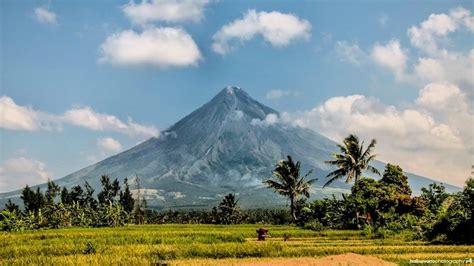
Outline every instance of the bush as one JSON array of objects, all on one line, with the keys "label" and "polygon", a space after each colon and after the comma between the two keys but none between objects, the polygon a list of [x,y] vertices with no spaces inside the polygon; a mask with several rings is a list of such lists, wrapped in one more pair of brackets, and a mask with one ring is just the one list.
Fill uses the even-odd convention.
[{"label": "bush", "polygon": [[321,223],[318,221],[312,221],[307,223],[302,227],[305,229],[307,229],[315,231],[321,231],[325,229],[325,228],[322,223]]}]

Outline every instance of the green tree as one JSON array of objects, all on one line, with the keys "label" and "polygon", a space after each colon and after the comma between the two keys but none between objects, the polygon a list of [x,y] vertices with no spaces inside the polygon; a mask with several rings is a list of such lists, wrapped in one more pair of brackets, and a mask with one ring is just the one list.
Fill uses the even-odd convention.
[{"label": "green tree", "polygon": [[474,244],[474,219],[473,215],[474,197],[474,178],[472,177],[466,180],[466,185],[463,190],[463,191],[450,196],[444,200],[438,211],[437,220],[427,233],[428,237],[432,239],[439,238],[448,242],[471,244]]},{"label": "green tree", "polygon": [[37,187],[36,192],[31,189],[28,185],[26,185],[21,194],[21,198],[23,201],[26,214],[27,213],[32,212],[36,214],[45,204],[45,198],[43,194],[41,192],[39,187]]},{"label": "green tree", "polygon": [[54,205],[54,201],[56,197],[60,191],[60,188],[55,182],[48,180],[47,185],[47,189],[45,193],[46,205],[50,206],[53,205]]},{"label": "green tree", "polygon": [[384,222],[381,220],[383,219],[381,207],[381,203],[386,201],[387,195],[387,191],[384,190],[380,183],[375,180],[371,178],[360,178],[354,185],[351,189],[351,197],[355,203],[356,213],[356,224],[359,229],[362,221],[366,224],[377,226]]},{"label": "green tree", "polygon": [[11,201],[11,199],[8,199],[8,200],[5,205],[5,208],[4,209],[9,211],[10,212],[17,212],[15,213],[20,214],[20,207],[16,204]]},{"label": "green tree", "polygon": [[424,200],[427,204],[428,209],[434,214],[436,215],[439,211],[444,201],[449,197],[449,193],[446,193],[444,185],[441,183],[439,184],[435,183],[431,183],[428,188],[421,188],[422,193],[420,197]]},{"label": "green tree", "polygon": [[100,204],[107,204],[110,202],[115,203],[120,190],[120,188],[119,181],[116,179],[112,181],[110,180],[109,176],[105,175],[102,175],[101,178],[102,191],[98,193],[98,200]]},{"label": "green tree", "polygon": [[273,171],[273,178],[268,179],[264,181],[268,188],[272,188],[278,193],[289,198],[290,202],[290,212],[293,220],[296,224],[297,218],[295,208],[295,202],[300,195],[305,195],[303,196],[309,197],[309,191],[311,184],[315,182],[318,179],[314,179],[306,180],[306,178],[312,173],[312,169],[303,176],[300,175],[301,167],[301,161],[294,162],[291,156],[287,155],[287,160],[280,160],[275,167]]},{"label": "green tree", "polygon": [[67,205],[72,203],[70,199],[69,192],[67,188],[65,187],[63,187],[60,194],[61,203],[65,204]]},{"label": "green tree", "polygon": [[85,185],[85,190],[83,198],[84,206],[93,210],[96,210],[97,208],[98,203],[96,199],[93,196],[95,191],[90,184],[86,181],[84,187]]},{"label": "green tree", "polygon": [[240,216],[240,210],[238,206],[238,201],[235,196],[235,194],[229,193],[230,194],[226,195],[218,207],[219,211],[219,216],[222,223],[227,224],[236,224],[239,222]]},{"label": "green tree", "polygon": [[134,209],[135,201],[133,198],[132,194],[129,187],[128,180],[126,177],[124,180],[124,188],[125,186],[123,193],[121,190],[120,194],[120,198],[119,201],[123,208],[127,213],[132,213],[133,209]]},{"label": "green tree", "polygon": [[396,214],[401,215],[408,213],[415,213],[418,208],[416,205],[418,202],[411,198],[411,189],[408,183],[408,179],[403,173],[403,169],[399,166],[388,163],[385,168],[382,178],[379,182],[383,189],[385,193],[385,198],[381,200],[380,205],[382,205],[383,211],[388,212],[392,210],[389,208],[394,208],[393,210]]},{"label": "green tree", "polygon": [[382,177],[380,181],[383,185],[393,185],[398,193],[406,195],[411,195],[412,192],[410,187],[408,183],[408,178],[403,173],[403,171],[401,167],[397,165],[395,165],[388,163],[386,166],[385,170]]},{"label": "green tree", "polygon": [[326,161],[327,164],[333,165],[338,167],[338,169],[330,173],[326,177],[330,179],[324,186],[324,188],[336,180],[341,178],[346,177],[345,183],[349,183],[353,180],[357,182],[364,171],[370,171],[375,174],[380,175],[379,171],[368,163],[376,157],[376,155],[371,154],[376,144],[376,140],[373,139],[364,151],[364,142],[360,143],[358,137],[352,134],[343,140],[343,144],[337,144],[340,150],[340,153],[333,153],[334,160]]}]

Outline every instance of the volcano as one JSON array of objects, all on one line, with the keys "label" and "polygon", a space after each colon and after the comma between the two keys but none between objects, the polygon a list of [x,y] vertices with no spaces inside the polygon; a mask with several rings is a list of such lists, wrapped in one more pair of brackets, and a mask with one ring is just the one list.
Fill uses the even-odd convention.
[{"label": "volcano", "polygon": [[[88,181],[96,190],[100,190],[99,177],[104,174],[122,180],[127,176],[133,189],[136,175],[140,178],[141,191],[146,197],[150,207],[161,208],[207,208],[216,205],[226,193],[237,193],[240,205],[245,208],[263,208],[285,206],[286,200],[263,186],[262,180],[271,176],[272,169],[277,162],[289,155],[302,162],[303,170],[314,169],[313,176],[320,178],[311,189],[311,196],[315,198],[348,192],[350,185],[340,181],[335,182],[329,187],[322,190],[321,185],[327,181],[324,177],[333,169],[323,162],[329,159],[332,153],[337,151],[336,143],[328,138],[312,130],[288,125],[279,122],[279,112],[252,99],[245,91],[238,87],[226,87],[210,101],[173,125],[156,138],[152,138],[128,150],[54,181],[60,185],[70,187]],[[407,173],[409,182],[414,192],[419,192],[422,186],[435,182],[428,178]],[[8,198],[19,201],[19,191],[1,194],[3,201]],[[375,161],[373,165],[383,171],[384,163]],[[458,191],[457,187],[445,185],[448,191]]]}]

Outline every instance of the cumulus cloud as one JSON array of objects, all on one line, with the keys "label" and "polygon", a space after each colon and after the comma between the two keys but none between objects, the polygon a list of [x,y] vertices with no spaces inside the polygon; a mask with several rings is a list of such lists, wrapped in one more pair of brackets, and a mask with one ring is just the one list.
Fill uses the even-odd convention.
[{"label": "cumulus cloud", "polygon": [[377,43],[374,46],[371,53],[371,56],[375,63],[379,65],[387,68],[393,72],[395,76],[398,80],[403,80],[406,76],[405,74],[407,58],[406,52],[402,50],[399,40],[391,40],[385,45]]},{"label": "cumulus cloud", "polygon": [[24,130],[31,131],[39,129],[38,116],[36,112],[32,108],[28,106],[20,106],[15,103],[11,98],[4,96],[0,97],[0,127],[9,129],[18,130]]},{"label": "cumulus cloud", "polygon": [[309,21],[299,18],[292,14],[286,14],[274,11],[272,12],[258,12],[252,9],[247,11],[242,18],[225,25],[213,36],[213,41],[212,48],[214,52],[221,54],[225,54],[235,48],[234,42],[242,43],[250,40],[260,34],[264,40],[274,47],[284,47],[288,45],[293,41],[298,40],[308,40],[311,34],[311,25]]},{"label": "cumulus cloud", "polygon": [[11,158],[3,162],[0,166],[0,192],[5,192],[20,188],[26,185],[34,185],[44,183],[52,177],[52,173],[47,170],[45,164],[42,162],[31,158],[21,157],[16,158]]},{"label": "cumulus cloud", "polygon": [[408,29],[408,35],[413,46],[427,53],[439,53],[439,43],[445,40],[444,38],[450,33],[454,32],[459,29],[464,27],[471,31],[474,31],[474,18],[469,10],[461,7],[450,10],[449,14],[432,14],[418,26],[413,26]]},{"label": "cumulus cloud", "polygon": [[339,60],[358,66],[370,58],[375,65],[390,70],[398,82],[406,82],[418,86],[423,86],[429,83],[447,83],[454,84],[465,90],[473,98],[472,88],[474,84],[474,48],[467,51],[454,51],[452,41],[448,34],[460,31],[474,31],[474,18],[469,10],[459,7],[444,14],[432,14],[423,22],[408,29],[411,47],[416,49],[410,54],[418,56],[410,59],[407,47],[403,49],[398,39],[393,39],[385,43],[376,42],[370,51],[366,53],[355,42],[340,41],[336,42],[335,51]]},{"label": "cumulus cloud", "polygon": [[122,150],[122,146],[120,142],[110,137],[105,137],[107,138],[101,138],[97,139],[97,145],[101,152],[106,153],[116,153],[121,151]]},{"label": "cumulus cloud", "polygon": [[360,65],[365,61],[367,56],[364,51],[360,48],[357,42],[350,43],[346,41],[337,41],[335,47],[336,54],[339,60],[355,65]]},{"label": "cumulus cloud", "polygon": [[202,58],[201,53],[198,47],[191,36],[187,32],[180,28],[166,27],[151,27],[140,32],[136,32],[132,30],[126,30],[111,35],[100,45],[100,55],[99,62],[106,63],[110,63],[114,65],[139,66],[154,66],[163,69],[174,67],[183,67],[197,65]]},{"label": "cumulus cloud", "polygon": [[57,15],[53,12],[46,8],[42,7],[38,7],[34,9],[34,11],[35,19],[39,22],[45,24],[56,24],[57,22]]},{"label": "cumulus cloud", "polygon": [[122,9],[127,18],[129,18],[133,23],[142,25],[153,22],[160,22],[162,21],[172,23],[188,22],[186,21],[196,22],[200,21],[204,16],[204,12],[205,6],[210,2],[207,0],[150,0],[152,1],[144,0],[137,4],[133,2],[123,6]]},{"label": "cumulus cloud", "polygon": [[460,108],[466,111],[468,110],[468,108],[465,96],[458,87],[450,84],[441,84],[433,83],[426,86],[420,91],[419,96],[416,101],[417,104],[431,110],[455,110]]},{"label": "cumulus cloud", "polygon": [[468,103],[468,99],[459,88],[451,84],[438,84],[432,83],[420,90],[420,95],[411,106],[403,108],[385,104],[374,98],[369,98],[362,95],[355,95],[331,98],[311,110],[299,113],[288,113],[282,114],[286,122],[298,126],[310,128],[322,133],[339,142],[350,133],[354,133],[366,139],[376,138],[379,142],[376,153],[380,154],[379,159],[399,164],[406,170],[452,183],[462,185],[468,175],[474,154],[474,133],[471,128],[474,123],[474,114]]},{"label": "cumulus cloud", "polygon": [[468,87],[472,88],[474,85],[474,49],[471,49],[468,54],[465,54],[457,52],[446,51],[439,54],[434,54],[429,57],[420,57],[414,67],[415,75],[423,82],[448,82],[456,84],[463,87]]},{"label": "cumulus cloud", "polygon": [[86,128],[97,131],[112,131],[126,134],[132,137],[140,137],[159,136],[159,130],[152,126],[142,125],[134,122],[130,117],[126,123],[115,116],[94,111],[91,107],[85,107],[74,108],[65,112],[61,117],[63,121],[73,125]]},{"label": "cumulus cloud", "polygon": [[91,107],[76,107],[68,110],[62,114],[58,115],[34,110],[30,107],[17,105],[10,97],[2,96],[0,99],[0,128],[12,130],[19,130],[32,131],[58,129],[65,124],[81,127],[96,131],[106,131],[117,132],[129,135],[131,137],[150,137],[159,135],[159,130],[153,126],[140,124],[135,122],[129,117],[126,123],[115,116],[94,111]]}]

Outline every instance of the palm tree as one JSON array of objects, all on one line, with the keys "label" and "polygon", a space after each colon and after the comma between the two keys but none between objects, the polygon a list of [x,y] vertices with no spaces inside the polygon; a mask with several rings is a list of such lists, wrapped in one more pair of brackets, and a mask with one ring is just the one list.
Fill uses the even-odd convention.
[{"label": "palm tree", "polygon": [[273,171],[273,175],[274,179],[270,179],[263,181],[269,188],[273,188],[276,192],[289,198],[290,200],[290,210],[293,221],[296,222],[297,218],[295,208],[295,201],[298,196],[303,195],[309,198],[309,189],[311,184],[318,179],[305,180],[313,172],[311,170],[303,176],[300,176],[300,172],[301,162],[297,161],[296,164],[293,160],[292,157],[288,155],[286,160],[282,160],[278,162]]},{"label": "palm tree", "polygon": [[234,224],[238,222],[239,214],[238,200],[236,199],[235,194],[229,193],[230,194],[226,195],[218,207],[220,211],[221,220],[222,220],[224,224],[230,224],[234,223]]},{"label": "palm tree", "polygon": [[340,150],[340,153],[334,153],[333,156],[335,160],[330,161],[326,161],[326,163],[337,166],[339,168],[326,176],[329,180],[323,187],[327,186],[336,180],[345,176],[346,178],[345,182],[348,183],[353,180],[357,182],[364,171],[369,171],[380,176],[380,172],[373,166],[369,165],[370,161],[376,157],[376,155],[371,155],[372,151],[376,144],[376,140],[373,139],[364,151],[364,142],[359,144],[359,140],[357,136],[351,134],[343,140],[343,144],[337,144]]}]

